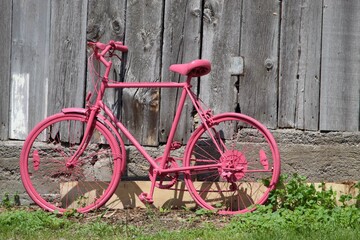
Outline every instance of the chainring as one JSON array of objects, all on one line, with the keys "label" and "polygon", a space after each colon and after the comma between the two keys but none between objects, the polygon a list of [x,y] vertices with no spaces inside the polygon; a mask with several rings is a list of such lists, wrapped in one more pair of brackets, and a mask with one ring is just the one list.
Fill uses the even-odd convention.
[{"label": "chainring", "polygon": [[[156,181],[155,185],[157,188],[164,189],[168,189],[175,185],[177,181],[179,176],[178,172],[159,174],[156,177],[154,173],[154,168],[150,165],[149,172],[149,177],[151,181]],[[164,167],[166,169],[176,168],[179,166],[178,165],[175,159],[171,157],[169,157]],[[158,157],[155,161],[158,165],[160,165],[162,161],[162,157]]]}]

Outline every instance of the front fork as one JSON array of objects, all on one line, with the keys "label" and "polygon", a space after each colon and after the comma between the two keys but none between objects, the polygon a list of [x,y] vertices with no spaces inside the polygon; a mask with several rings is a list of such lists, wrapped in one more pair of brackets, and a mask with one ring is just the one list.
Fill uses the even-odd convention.
[{"label": "front fork", "polygon": [[96,117],[100,110],[100,108],[99,107],[95,108],[91,108],[89,107],[87,112],[85,113],[88,117],[86,123],[87,121],[86,129],[85,129],[83,137],[79,146],[75,153],[71,156],[71,158],[67,160],[66,165],[67,168],[71,168],[75,167],[77,163],[79,158],[83,153],[87,147],[89,143],[93,133],[93,131],[95,127],[96,121]]}]

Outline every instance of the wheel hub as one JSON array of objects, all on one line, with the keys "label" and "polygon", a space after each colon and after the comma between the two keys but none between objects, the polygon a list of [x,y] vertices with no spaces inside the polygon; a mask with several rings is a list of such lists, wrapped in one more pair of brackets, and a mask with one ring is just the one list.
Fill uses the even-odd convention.
[{"label": "wheel hub", "polygon": [[224,153],[220,159],[221,164],[220,175],[229,182],[233,182],[237,181],[241,179],[245,176],[245,171],[247,170],[248,164],[244,154],[242,152],[235,150],[229,150]]}]

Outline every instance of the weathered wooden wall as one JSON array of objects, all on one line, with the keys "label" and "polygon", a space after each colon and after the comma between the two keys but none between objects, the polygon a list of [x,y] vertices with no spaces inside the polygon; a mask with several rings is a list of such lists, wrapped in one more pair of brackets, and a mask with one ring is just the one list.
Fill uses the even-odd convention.
[{"label": "weathered wooden wall", "polygon": [[11,51],[11,47],[12,43],[11,39],[12,11],[12,1],[2,1],[0,9],[0,42],[3,48],[0,52],[1,63],[0,66],[0,87],[1,91],[0,98],[0,140],[4,140],[8,139],[10,106],[10,99],[9,95],[10,91],[10,83]]},{"label": "weathered wooden wall", "polygon": [[[83,106],[85,93],[91,88],[91,82],[87,81],[86,60],[86,39],[106,42],[111,39],[123,41],[129,48],[126,67],[121,70],[119,61],[114,64],[118,67],[112,78],[121,81],[183,81],[183,78],[168,71],[170,64],[185,62],[198,58],[205,58],[211,60],[213,69],[211,74],[193,82],[194,87],[203,101],[217,113],[228,111],[242,112],[258,119],[270,128],[293,128],[312,131],[359,131],[360,105],[360,2],[356,0],[267,0],[168,0],[147,1],[143,0],[113,0],[101,1],[89,0],[69,1],[3,0],[0,7],[0,40],[2,44],[0,72],[0,140],[24,139],[30,129],[45,116],[58,111],[63,107]],[[173,89],[127,89],[123,91],[109,91],[106,100],[135,136],[145,145],[157,145],[166,140],[180,93]],[[178,141],[184,141],[189,137],[193,123],[192,107],[187,103],[176,137]],[[244,71],[234,68],[240,56],[244,61]]]},{"label": "weathered wooden wall", "polygon": [[321,64],[321,77],[320,118],[320,129],[325,130],[329,130],[336,129],[342,131],[351,131],[359,129],[360,73],[360,13],[360,1],[354,0],[343,1],[329,0],[324,0],[323,23],[322,51]]},{"label": "weathered wooden wall", "polygon": [[[200,48],[201,44],[202,8],[201,1],[194,0],[188,1],[165,1],[163,42],[162,47],[162,59],[161,82],[172,81],[179,82],[185,80],[180,75],[172,73],[168,70],[171,64],[191,61],[200,57],[201,52]],[[180,91],[176,89],[162,89],[160,93],[161,98],[160,105],[159,128],[159,141],[165,142],[171,127],[172,120],[175,115],[176,107],[180,97]],[[177,130],[176,140],[182,142],[189,138],[191,133],[192,119],[192,111],[191,102],[188,101],[183,110],[182,118]],[[198,87],[198,81],[193,80],[192,84],[195,91]]]},{"label": "weathered wooden wall", "polygon": [[308,130],[319,130],[320,92],[320,78],[322,23],[322,16],[323,8],[322,1],[304,0],[291,0],[283,3],[280,43],[281,45],[279,57],[280,63],[279,90],[278,127],[291,128],[296,128]]},{"label": "weathered wooden wall", "polygon": [[268,127],[273,128],[277,128],[277,120],[278,76],[278,61],[280,13],[281,2],[276,0],[264,1],[257,0],[253,1],[243,1],[242,24],[241,33],[240,54],[245,58],[245,75],[240,79],[239,90],[239,95],[240,111],[256,118],[262,122]]}]

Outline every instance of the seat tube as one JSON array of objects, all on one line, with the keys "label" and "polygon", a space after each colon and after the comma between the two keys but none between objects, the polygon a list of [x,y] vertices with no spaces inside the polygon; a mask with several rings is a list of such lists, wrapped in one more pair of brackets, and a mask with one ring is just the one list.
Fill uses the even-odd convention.
[{"label": "seat tube", "polygon": [[[173,121],[173,123],[171,127],[167,142],[164,152],[164,154],[163,156],[167,158],[169,155],[171,148],[171,144],[174,138],[177,128],[182,112],[186,98],[188,94],[189,88],[192,87],[188,84],[186,84],[182,89],[182,93],[180,99],[176,112],[175,117]],[[162,161],[161,164],[161,169],[164,169],[166,161]],[[189,82],[189,78],[191,78],[192,77],[188,77],[188,79],[187,83]]]}]

